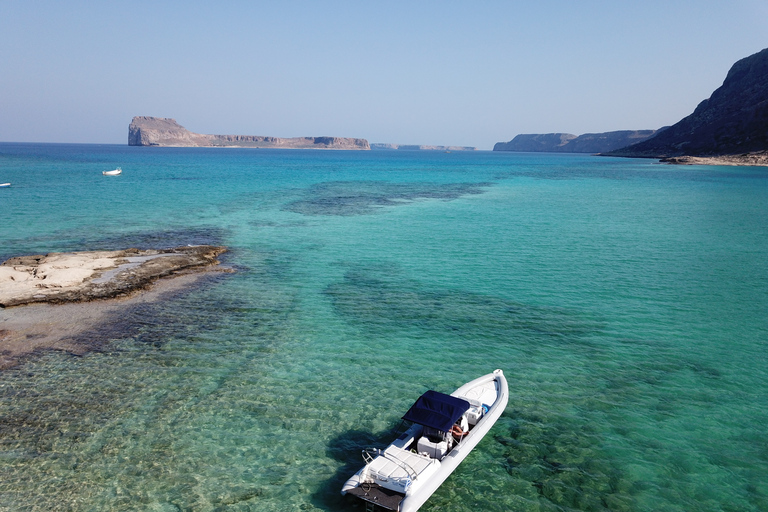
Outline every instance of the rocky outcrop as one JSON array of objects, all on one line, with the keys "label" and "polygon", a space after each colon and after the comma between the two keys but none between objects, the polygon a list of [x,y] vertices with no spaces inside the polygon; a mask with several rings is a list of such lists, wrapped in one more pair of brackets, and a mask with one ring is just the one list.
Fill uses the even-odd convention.
[{"label": "rocky outcrop", "polygon": [[477,147],[459,146],[426,145],[408,145],[385,143],[374,143],[370,145],[372,150],[399,150],[422,151],[475,151]]},{"label": "rocky outcrop", "polygon": [[206,136],[190,132],[180,125],[173,119],[142,116],[134,117],[129,127],[129,132],[128,145],[133,146],[209,146],[210,144]]},{"label": "rocky outcrop", "polygon": [[371,148],[367,140],[356,138],[328,137],[308,137],[282,138],[266,136],[234,135],[218,135],[198,134],[189,131],[177,123],[174,119],[143,116],[138,116],[133,118],[129,128],[128,144],[132,146],[208,147],[240,147],[263,148],[367,150]]},{"label": "rocky outcrop", "polygon": [[646,140],[655,134],[655,130],[625,130],[601,133],[589,133],[577,136],[572,134],[564,133],[536,134],[520,134],[508,142],[500,142],[495,144],[493,151],[534,152],[594,153],[600,153],[609,151]]},{"label": "rocky outcrop", "polygon": [[730,166],[768,166],[768,151],[754,152],[713,156],[678,156],[661,158],[659,162],[676,165],[707,165]]},{"label": "rocky outcrop", "polygon": [[124,296],[148,286],[157,279],[184,272],[194,271],[207,266],[218,264],[217,256],[226,251],[225,247],[204,245],[200,246],[188,246],[164,250],[144,250],[132,249],[113,251],[96,251],[65,253],[50,253],[46,255],[22,256],[11,258],[0,265],[0,308],[40,302],[51,303],[80,302]]},{"label": "rocky outcrop", "polygon": [[709,99],[702,101],[693,113],[647,141],[606,154],[613,156],[664,158],[665,157],[693,156],[743,155],[768,150],[768,48],[735,63],[728,73],[721,87],[715,90]]}]

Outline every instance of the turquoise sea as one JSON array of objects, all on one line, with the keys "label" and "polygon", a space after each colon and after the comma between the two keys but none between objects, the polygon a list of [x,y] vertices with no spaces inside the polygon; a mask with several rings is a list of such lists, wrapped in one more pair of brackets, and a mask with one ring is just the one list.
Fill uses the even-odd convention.
[{"label": "turquoise sea", "polygon": [[[0,143],[0,182],[13,182],[0,192],[0,258],[44,252],[211,243],[230,247],[222,262],[237,272],[208,276],[196,288],[151,307],[137,305],[90,335],[100,348],[81,357],[50,351],[0,374],[0,511],[363,511],[338,495],[342,483],[362,465],[361,448],[386,445],[403,412],[427,388],[449,392],[470,379],[502,367],[510,383],[510,405],[491,432],[423,507],[422,511],[768,511],[768,168],[657,165],[654,161],[572,155],[477,152],[364,152],[181,148]],[[121,165],[123,176],[103,177],[101,172]]]}]

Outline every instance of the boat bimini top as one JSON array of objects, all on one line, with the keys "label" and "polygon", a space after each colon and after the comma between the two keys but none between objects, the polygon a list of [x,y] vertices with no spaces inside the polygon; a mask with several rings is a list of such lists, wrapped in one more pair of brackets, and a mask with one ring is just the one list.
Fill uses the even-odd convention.
[{"label": "boat bimini top", "polygon": [[454,424],[470,409],[471,404],[466,400],[431,390],[429,390],[420,397],[402,418],[408,421],[443,432],[449,432]]}]

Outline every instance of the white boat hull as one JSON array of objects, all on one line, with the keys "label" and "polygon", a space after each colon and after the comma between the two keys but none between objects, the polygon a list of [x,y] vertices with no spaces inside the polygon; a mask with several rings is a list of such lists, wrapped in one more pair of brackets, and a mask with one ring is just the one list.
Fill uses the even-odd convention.
[{"label": "white boat hull", "polygon": [[[463,438],[441,460],[431,459],[436,467],[431,467],[427,470],[419,470],[417,476],[409,480],[405,487],[405,491],[399,504],[388,506],[379,500],[387,497],[375,497],[367,492],[362,493],[359,489],[376,481],[370,478],[371,467],[378,459],[370,462],[348,480],[342,488],[342,494],[351,493],[364,500],[401,512],[416,512],[428,499],[475,447],[495,423],[504,411],[508,401],[508,387],[506,379],[501,370],[496,371],[474,380],[458,388],[451,396],[468,399],[472,402],[485,405],[488,409]],[[422,429],[421,425],[413,425],[409,430],[385,450],[377,452],[384,457],[388,452],[398,453],[393,446],[399,449],[407,447],[409,442],[421,434]],[[412,472],[415,464],[409,461],[406,465]],[[420,457],[414,454],[410,457]]]},{"label": "white boat hull", "polygon": [[10,181],[9,183],[4,183],[0,184],[0,187],[10,187],[11,185]]},{"label": "white boat hull", "polygon": [[123,171],[119,168],[117,168],[117,169],[109,171],[103,171],[102,175],[103,174],[105,176],[116,176],[121,174],[122,172]]}]

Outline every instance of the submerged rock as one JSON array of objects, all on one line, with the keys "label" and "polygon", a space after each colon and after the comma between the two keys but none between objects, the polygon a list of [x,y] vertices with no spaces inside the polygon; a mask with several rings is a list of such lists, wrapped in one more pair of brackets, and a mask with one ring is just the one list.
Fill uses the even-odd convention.
[{"label": "submerged rock", "polygon": [[12,257],[0,265],[0,307],[8,307],[40,302],[53,303],[80,302],[124,296],[146,287],[159,278],[194,271],[219,263],[217,257],[228,249],[220,246],[200,245],[161,250],[148,250],[130,249],[114,251],[93,251]]}]

